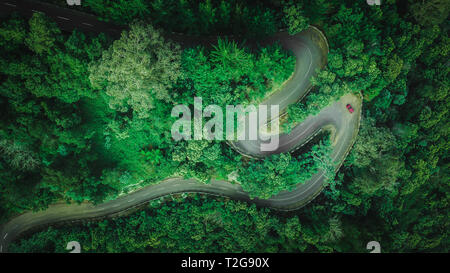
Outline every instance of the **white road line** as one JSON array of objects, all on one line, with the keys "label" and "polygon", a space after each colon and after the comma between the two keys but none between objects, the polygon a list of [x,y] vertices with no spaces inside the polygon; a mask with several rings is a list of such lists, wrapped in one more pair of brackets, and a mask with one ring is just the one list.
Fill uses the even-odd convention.
[{"label": "white road line", "polygon": [[16,5],[9,3],[4,3],[4,5],[11,6],[12,7],[16,7]]},{"label": "white road line", "polygon": [[132,199],[126,202],[128,202],[129,203],[134,201],[136,199]]},{"label": "white road line", "polygon": [[113,205],[113,208],[119,207],[121,205],[119,204],[115,204],[117,205]]},{"label": "white road line", "polygon": [[58,16],[56,17],[64,20],[71,20],[69,18],[61,17],[62,16]]},{"label": "white road line", "polygon": [[81,23],[84,25],[88,26],[93,27],[93,25],[88,23]]},{"label": "white road line", "polygon": [[44,14],[44,12],[32,9],[33,12],[35,12],[39,13]]},{"label": "white road line", "polygon": [[3,239],[7,239],[6,238],[8,234],[7,232],[3,238]]}]

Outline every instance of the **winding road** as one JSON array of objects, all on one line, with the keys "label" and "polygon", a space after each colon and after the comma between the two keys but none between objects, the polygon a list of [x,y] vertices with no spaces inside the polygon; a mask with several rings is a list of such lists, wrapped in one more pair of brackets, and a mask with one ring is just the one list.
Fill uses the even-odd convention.
[{"label": "winding road", "polygon": [[[134,192],[96,206],[89,203],[75,204],[62,203],[51,205],[48,209],[38,212],[27,212],[12,219],[0,228],[0,252],[6,252],[8,244],[24,232],[54,223],[67,223],[116,216],[124,213],[128,210],[160,197],[177,193],[203,193],[228,197],[238,200],[254,203],[260,206],[265,206],[280,210],[292,210],[300,208],[309,202],[320,193],[324,185],[324,171],[319,171],[307,183],[297,185],[293,191],[284,191],[268,199],[252,199],[244,192],[239,184],[235,184],[225,181],[214,180],[209,184],[203,184],[192,179],[172,178],[162,181],[158,184],[148,186]],[[230,143],[233,147],[243,154],[254,157],[263,157],[271,154],[291,151],[306,143],[321,130],[330,130],[333,148],[332,159],[337,165],[337,171],[354,143],[358,130],[361,116],[362,100],[360,96],[347,94],[331,105],[322,110],[318,115],[308,117],[305,121],[298,125],[288,134],[280,134],[280,146],[275,151],[265,152],[260,152],[260,141],[241,141]],[[283,112],[289,104],[294,103],[304,97],[311,88],[310,80],[326,63],[328,51],[328,45],[325,37],[315,26],[310,28],[296,35],[292,36],[283,31],[274,35],[273,39],[277,40],[295,55],[297,61],[294,73],[283,89],[271,95],[263,104],[271,105],[278,104]],[[1,9],[8,8],[8,12],[17,11],[27,14],[31,12],[44,12],[49,16],[54,18],[63,29],[71,30],[75,27],[100,32],[112,32],[117,35],[117,29],[106,23],[97,21],[95,17],[75,11],[33,1],[11,1],[0,1]],[[351,115],[345,107],[349,102],[355,110]]]}]

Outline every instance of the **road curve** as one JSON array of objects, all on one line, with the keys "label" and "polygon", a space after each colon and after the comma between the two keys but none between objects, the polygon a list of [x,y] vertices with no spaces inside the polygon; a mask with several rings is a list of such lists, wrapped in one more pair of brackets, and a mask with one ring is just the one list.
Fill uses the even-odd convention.
[{"label": "road curve", "polygon": [[[298,185],[291,191],[284,191],[268,199],[251,199],[241,186],[224,181],[214,180],[209,184],[202,184],[192,179],[172,178],[162,181],[158,184],[145,187],[140,190],[96,206],[88,203],[79,204],[54,204],[44,211],[36,212],[27,212],[11,220],[0,229],[0,252],[6,252],[8,244],[22,233],[38,227],[60,222],[68,222],[93,219],[120,214],[129,209],[166,195],[178,193],[203,193],[227,197],[281,210],[293,210],[302,207],[320,193],[324,184],[324,173],[320,171],[304,184]],[[288,134],[280,134],[280,147],[275,151],[264,153],[260,152],[258,141],[235,142],[231,145],[240,152],[253,156],[260,157],[275,153],[288,152],[309,141],[315,134],[324,129],[328,129],[332,131],[331,139],[333,147],[332,158],[337,164],[337,171],[350,149],[356,137],[359,125],[362,103],[361,97],[347,94],[338,101],[322,110],[318,115],[309,117],[302,123],[298,125]],[[270,104],[279,104],[282,110],[303,97],[311,87],[310,78],[315,75],[316,71],[325,65],[328,48],[325,37],[314,27],[294,36],[283,33],[276,34],[274,38],[280,41],[285,48],[293,52],[297,60],[294,74],[281,91],[273,94],[263,103]],[[66,9],[52,6],[53,18],[58,10],[63,14],[58,16],[71,19],[72,11],[65,13]],[[351,115],[344,106],[350,102],[356,111]],[[83,14],[75,12],[79,22],[80,18],[84,19]],[[89,24],[95,26],[95,22],[90,18]],[[102,23],[102,31],[109,27]],[[19,2],[23,1],[9,1],[8,3]]]}]

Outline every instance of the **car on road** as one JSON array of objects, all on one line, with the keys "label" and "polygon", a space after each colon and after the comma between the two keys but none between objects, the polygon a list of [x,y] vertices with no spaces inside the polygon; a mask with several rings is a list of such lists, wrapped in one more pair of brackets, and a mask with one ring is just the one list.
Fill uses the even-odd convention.
[{"label": "car on road", "polygon": [[351,114],[352,112],[353,114],[354,110],[350,104],[347,104],[346,107]]}]

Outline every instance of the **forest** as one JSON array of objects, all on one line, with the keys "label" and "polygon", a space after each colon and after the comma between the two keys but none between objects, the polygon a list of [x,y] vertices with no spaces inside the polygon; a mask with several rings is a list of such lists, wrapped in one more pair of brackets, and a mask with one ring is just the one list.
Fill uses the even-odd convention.
[{"label": "forest", "polygon": [[[243,189],[253,197],[267,198],[307,180],[321,168],[330,151],[328,135],[321,136],[300,153],[285,153],[260,160],[245,158],[222,141],[173,142],[170,135],[170,110],[176,103],[193,104],[194,95],[203,97],[208,105],[245,104],[258,102],[279,88],[292,74],[296,59],[277,43],[263,46],[253,42],[285,29],[292,35],[314,25],[323,31],[329,43],[328,65],[312,80],[314,88],[304,99],[290,106],[283,126],[287,130],[339,99],[344,94],[361,92],[364,100],[360,130],[353,148],[336,175],[331,170],[324,191],[306,207],[290,212],[281,212],[226,198],[195,194],[180,194],[155,200],[126,216],[78,225],[50,227],[15,241],[10,247],[11,252],[65,252],[65,241],[80,241],[84,252],[366,252],[365,243],[375,240],[382,243],[383,252],[449,252],[449,113],[448,16],[450,5],[448,1],[385,0],[380,6],[369,6],[365,1],[317,0],[290,1],[286,0],[247,1],[133,0],[85,0],[78,9],[127,28],[118,39],[102,34],[62,31],[51,19],[36,13],[29,19],[16,14],[1,18],[0,35],[0,224],[27,210],[41,210],[58,201],[100,203],[171,176],[191,177],[208,184],[212,178],[227,179],[230,172],[237,171]],[[164,37],[166,32],[179,32],[195,36],[220,35],[214,45],[184,48]],[[52,0],[47,2],[65,6],[65,1]]]}]

